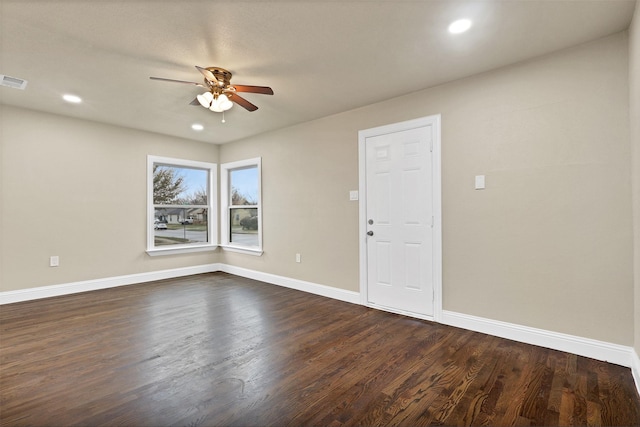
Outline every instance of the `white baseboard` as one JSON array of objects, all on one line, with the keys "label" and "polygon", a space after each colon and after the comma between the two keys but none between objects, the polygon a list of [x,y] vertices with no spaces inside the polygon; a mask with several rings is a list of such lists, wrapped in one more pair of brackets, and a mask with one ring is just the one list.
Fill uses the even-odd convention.
[{"label": "white baseboard", "polygon": [[360,296],[359,292],[345,290],[337,288],[319,284],[257,271],[233,266],[225,264],[218,264],[218,271],[220,271],[235,275],[285,287],[310,293],[342,301],[356,304],[360,304]]},{"label": "white baseboard", "polygon": [[632,352],[632,364],[631,368],[633,376],[639,396],[640,396],[640,358],[638,354],[634,349]]},{"label": "white baseboard", "polygon": [[157,271],[90,280],[25,289],[21,290],[0,292],[0,305],[38,299],[103,289],[172,278],[180,277],[217,271],[217,264],[204,265]]},{"label": "white baseboard", "polygon": [[442,323],[449,325],[525,343],[575,354],[586,357],[609,362],[631,368],[632,357],[635,353],[632,347],[615,344],[556,332],[539,329],[460,313],[443,310]]},{"label": "white baseboard", "polygon": [[220,271],[260,281],[352,303],[359,304],[359,293],[314,283],[237,267],[225,264],[216,263],[203,265],[113,277],[46,286],[13,291],[0,292],[0,305],[38,299],[103,289],[152,281]]}]

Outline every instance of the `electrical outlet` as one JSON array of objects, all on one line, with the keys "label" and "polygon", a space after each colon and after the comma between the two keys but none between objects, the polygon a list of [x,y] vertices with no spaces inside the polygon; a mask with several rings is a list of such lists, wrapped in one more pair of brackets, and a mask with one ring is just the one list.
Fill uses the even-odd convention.
[{"label": "electrical outlet", "polygon": [[296,253],[296,263],[300,263],[301,261],[301,255],[300,253]]},{"label": "electrical outlet", "polygon": [[58,267],[59,265],[59,256],[51,256],[50,259],[50,267]]}]

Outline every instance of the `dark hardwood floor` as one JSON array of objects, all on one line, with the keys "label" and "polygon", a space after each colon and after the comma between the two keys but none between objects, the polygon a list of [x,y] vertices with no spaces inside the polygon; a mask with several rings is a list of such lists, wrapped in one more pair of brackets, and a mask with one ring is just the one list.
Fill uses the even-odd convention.
[{"label": "dark hardwood floor", "polygon": [[640,425],[640,401],[628,368],[473,332],[396,315],[221,273],[216,273],[0,306],[0,426],[114,425],[137,426],[217,426],[486,425],[503,426],[546,425]]}]

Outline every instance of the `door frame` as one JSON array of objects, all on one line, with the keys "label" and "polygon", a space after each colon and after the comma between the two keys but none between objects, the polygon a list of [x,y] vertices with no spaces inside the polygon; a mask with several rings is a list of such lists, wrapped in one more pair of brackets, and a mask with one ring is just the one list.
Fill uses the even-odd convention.
[{"label": "door frame", "polygon": [[426,316],[400,310],[389,310],[403,315],[441,322],[442,318],[442,213],[441,190],[441,115],[438,114],[358,131],[359,186],[359,255],[360,299],[362,305],[380,309],[382,307],[370,305],[368,301],[367,246],[366,234],[367,230],[366,193],[366,139],[370,137],[403,131],[431,125],[434,131],[432,148],[433,172],[432,182],[434,223],[433,229],[433,316]]}]

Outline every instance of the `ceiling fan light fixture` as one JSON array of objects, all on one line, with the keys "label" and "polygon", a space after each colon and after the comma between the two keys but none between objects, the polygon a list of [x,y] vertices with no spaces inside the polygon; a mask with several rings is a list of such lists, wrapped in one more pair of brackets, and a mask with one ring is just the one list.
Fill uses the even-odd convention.
[{"label": "ceiling fan light fixture", "polygon": [[200,104],[204,107],[209,109],[214,98],[211,92],[205,92],[205,93],[198,95],[197,94],[197,99]]},{"label": "ceiling fan light fixture", "polygon": [[228,98],[225,94],[219,96],[218,101],[220,102],[220,106],[223,111],[224,111],[228,110],[232,108],[233,104]]},{"label": "ceiling fan light fixture", "polygon": [[216,112],[221,112],[229,110],[234,104],[229,100],[227,96],[223,94],[216,96],[211,103],[210,110]]}]

